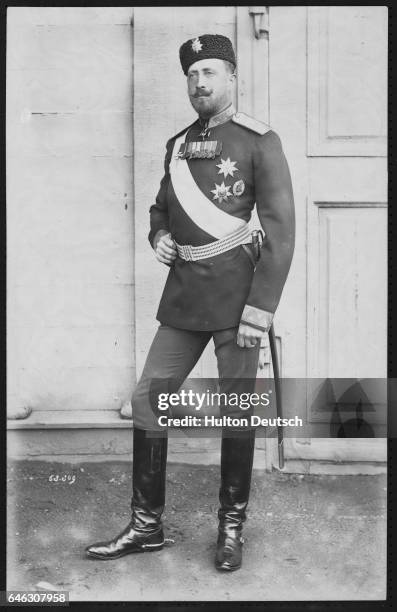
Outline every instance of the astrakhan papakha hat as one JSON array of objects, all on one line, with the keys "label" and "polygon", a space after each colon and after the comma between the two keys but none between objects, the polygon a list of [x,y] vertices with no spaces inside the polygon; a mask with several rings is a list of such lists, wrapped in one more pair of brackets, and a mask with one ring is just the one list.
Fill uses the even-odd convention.
[{"label": "astrakhan papakha hat", "polygon": [[197,61],[205,59],[215,58],[230,61],[236,68],[236,59],[231,40],[225,36],[216,34],[205,34],[187,41],[180,47],[179,54],[183,71],[186,75],[190,66]]}]

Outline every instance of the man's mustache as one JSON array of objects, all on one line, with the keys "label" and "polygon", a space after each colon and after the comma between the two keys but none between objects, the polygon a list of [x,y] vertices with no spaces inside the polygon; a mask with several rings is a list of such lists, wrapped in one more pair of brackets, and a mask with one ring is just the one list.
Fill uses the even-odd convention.
[{"label": "man's mustache", "polygon": [[203,97],[207,97],[211,95],[211,92],[197,91],[196,92],[192,97],[194,98]]}]

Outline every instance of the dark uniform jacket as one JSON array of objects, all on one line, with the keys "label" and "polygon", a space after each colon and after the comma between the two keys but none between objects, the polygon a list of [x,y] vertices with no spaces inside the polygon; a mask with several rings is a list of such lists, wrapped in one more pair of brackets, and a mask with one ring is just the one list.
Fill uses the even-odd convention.
[{"label": "dark uniform jacket", "polygon": [[[293,197],[289,170],[278,135],[265,124],[228,108],[228,112],[221,113],[217,122],[209,122],[209,133],[202,137],[203,125],[199,120],[169,140],[166,148],[165,171],[155,203],[150,209],[150,227],[149,240],[152,245],[157,232],[162,229],[170,232],[173,239],[181,245],[201,246],[211,243],[228,235],[249,221],[254,204],[265,235],[261,249],[261,256],[255,268],[252,261],[242,246],[238,246],[224,253],[198,261],[186,261],[178,257],[171,266],[156,317],[160,322],[180,329],[211,331],[235,327],[242,321],[264,331],[268,330],[280,299],[290,266],[294,247],[295,225]],[[195,157],[182,159],[176,155],[186,147],[186,142],[215,142],[217,149],[214,159]]]}]

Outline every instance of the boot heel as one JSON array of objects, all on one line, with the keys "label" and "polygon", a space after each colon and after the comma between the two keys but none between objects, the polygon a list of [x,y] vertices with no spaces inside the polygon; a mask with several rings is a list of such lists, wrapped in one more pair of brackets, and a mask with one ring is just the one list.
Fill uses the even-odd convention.
[{"label": "boot heel", "polygon": [[141,548],[141,551],[144,552],[152,552],[162,550],[164,546],[164,543],[160,544],[143,544]]}]

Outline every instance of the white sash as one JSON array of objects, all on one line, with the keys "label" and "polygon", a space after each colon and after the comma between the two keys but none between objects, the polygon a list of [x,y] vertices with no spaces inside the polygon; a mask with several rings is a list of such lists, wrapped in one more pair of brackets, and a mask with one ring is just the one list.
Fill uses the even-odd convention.
[{"label": "white sash", "polygon": [[244,220],[227,213],[218,208],[212,201],[205,196],[196,183],[191,173],[186,160],[176,157],[181,145],[185,140],[185,132],[175,142],[172,157],[169,166],[173,188],[179,203],[194,223],[207,233],[215,238],[223,238],[234,232],[246,224]]}]

